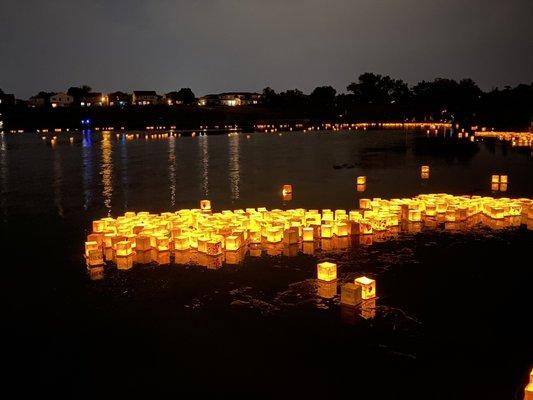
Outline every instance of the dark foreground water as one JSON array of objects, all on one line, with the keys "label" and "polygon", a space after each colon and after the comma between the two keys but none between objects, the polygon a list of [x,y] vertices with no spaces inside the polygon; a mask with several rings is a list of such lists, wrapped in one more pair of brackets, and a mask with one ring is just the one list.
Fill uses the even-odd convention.
[{"label": "dark foreground water", "polygon": [[[127,272],[106,266],[102,279],[92,280],[82,260],[83,241],[93,219],[130,210],[158,212],[196,207],[201,198],[211,198],[215,209],[254,207],[356,208],[359,197],[397,197],[436,192],[491,195],[489,181],[491,173],[509,174],[509,188],[498,196],[533,198],[533,162],[530,149],[516,149],[495,141],[472,142],[445,134],[431,135],[391,131],[325,133],[252,134],[246,135],[125,140],[124,136],[93,134],[77,135],[71,145],[66,139],[51,147],[34,134],[1,137],[0,157],[2,246],[10,270],[24,275],[28,288],[4,287],[3,294],[16,317],[11,328],[25,343],[15,353],[29,348],[37,362],[38,380],[32,383],[42,390],[73,397],[196,392],[265,392],[275,397],[297,396],[316,397],[346,393],[355,398],[519,399],[532,363],[531,299],[533,232],[523,226],[496,230],[484,228],[473,231],[428,231],[400,235],[392,240],[311,255],[298,251],[275,256],[246,257],[241,265],[226,265],[215,271],[196,266],[170,265],[137,265]],[[363,273],[377,279],[379,297],[374,308],[362,310],[341,308],[338,299],[317,296],[329,290],[315,281],[317,260],[337,261],[341,284]],[[293,201],[283,203],[279,188],[286,183],[293,184]],[[354,177],[366,174],[368,183],[365,193],[355,191]],[[430,180],[420,180],[419,165],[431,165]],[[30,299],[39,301],[28,313]],[[29,284],[37,276],[37,287]]]}]

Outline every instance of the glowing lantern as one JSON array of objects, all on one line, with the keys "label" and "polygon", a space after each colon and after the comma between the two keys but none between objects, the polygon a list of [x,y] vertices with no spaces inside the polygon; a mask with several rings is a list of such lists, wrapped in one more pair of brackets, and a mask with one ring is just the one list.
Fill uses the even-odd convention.
[{"label": "glowing lantern", "polygon": [[94,241],[89,241],[85,242],[85,255],[88,256],[89,256],[89,252],[92,250],[99,250],[98,242]]},{"label": "glowing lantern", "polygon": [[326,281],[331,281],[336,279],[337,277],[337,265],[334,263],[327,262],[317,263],[317,276],[319,280]]},{"label": "glowing lantern", "polygon": [[160,236],[156,238],[156,247],[158,251],[168,251],[170,246],[168,238]]},{"label": "glowing lantern", "polygon": [[283,184],[282,191],[282,195],[284,196],[291,195],[292,193],[292,185],[288,184],[284,185]]},{"label": "glowing lantern", "polygon": [[369,199],[360,199],[359,202],[359,207],[364,210],[368,210],[372,209],[371,200]]},{"label": "glowing lantern", "polygon": [[140,235],[135,238],[136,250],[141,251],[143,251],[150,250],[151,246],[150,239],[150,237],[145,235]]},{"label": "glowing lantern", "polygon": [[507,184],[508,182],[508,176],[506,175],[500,175],[499,178],[499,183],[503,184]]},{"label": "glowing lantern", "polygon": [[492,175],[491,179],[491,183],[493,183],[494,185],[494,183],[498,184],[500,181],[500,176],[498,175]]},{"label": "glowing lantern", "polygon": [[132,249],[131,242],[127,241],[121,241],[116,243],[116,255],[117,257],[128,256],[132,254]]},{"label": "glowing lantern", "polygon": [[205,212],[211,211],[211,201],[209,200],[201,200],[200,203],[200,209]]},{"label": "glowing lantern", "polygon": [[356,284],[357,284],[361,285],[362,289],[362,297],[364,300],[372,298],[376,296],[376,284],[375,280],[362,276],[363,277],[356,278],[354,282]]},{"label": "glowing lantern", "polygon": [[341,298],[340,300],[341,304],[352,306],[356,306],[361,303],[362,299],[362,287],[353,283],[347,283],[341,286]]},{"label": "glowing lantern", "polygon": [[366,183],[366,176],[358,176],[356,181],[357,185],[365,185]]},{"label": "glowing lantern", "polygon": [[348,235],[348,225],[345,223],[339,223],[335,224],[335,235],[339,237],[349,236]]},{"label": "glowing lantern", "polygon": [[174,246],[175,250],[180,250],[178,251],[184,250],[188,250],[190,247],[190,242],[188,237],[183,235],[179,235],[181,236],[177,236],[174,240]]},{"label": "glowing lantern", "polygon": [[327,224],[323,224],[320,228],[321,234],[321,238],[331,238],[333,235],[332,229],[332,225]]},{"label": "glowing lantern", "polygon": [[303,233],[303,241],[313,241],[314,239],[314,229],[311,227],[305,227],[302,229]]},{"label": "glowing lantern", "polygon": [[97,220],[92,222],[93,230],[94,233],[101,233],[104,231],[105,227],[105,221],[99,220]]},{"label": "glowing lantern", "polygon": [[277,243],[282,241],[283,237],[283,232],[281,228],[282,227],[271,227],[267,228],[267,241],[270,243]]},{"label": "glowing lantern", "polygon": [[427,165],[422,165],[421,168],[421,174],[429,174],[429,166]]},{"label": "glowing lantern", "polygon": [[221,242],[220,240],[212,239],[207,242],[206,247],[206,251],[208,255],[217,256],[215,255],[220,255],[222,252],[222,247]]},{"label": "glowing lantern", "polygon": [[231,235],[226,237],[225,242],[226,250],[231,251],[238,250],[240,246],[240,240],[239,236]]}]

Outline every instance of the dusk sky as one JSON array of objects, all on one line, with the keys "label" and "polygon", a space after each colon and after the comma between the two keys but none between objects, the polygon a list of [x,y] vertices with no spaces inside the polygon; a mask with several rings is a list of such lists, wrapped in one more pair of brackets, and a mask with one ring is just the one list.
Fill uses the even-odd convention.
[{"label": "dusk sky", "polygon": [[156,90],[162,93],[189,86],[196,95],[231,90],[260,91],[268,85],[278,91],[295,88],[308,92],[318,85],[331,85],[341,92],[362,73],[368,71],[404,79],[410,84],[439,77],[472,78],[484,89],[533,82],[533,0],[388,0],[224,0],[146,1],[0,0],[0,88],[21,98],[27,98],[41,90],[64,91],[71,86],[87,84],[99,91],[131,90]]}]

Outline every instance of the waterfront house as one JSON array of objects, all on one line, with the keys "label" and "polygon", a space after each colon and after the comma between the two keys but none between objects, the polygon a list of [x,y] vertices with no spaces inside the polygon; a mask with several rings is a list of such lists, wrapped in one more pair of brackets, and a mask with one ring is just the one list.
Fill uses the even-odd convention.
[{"label": "waterfront house", "polygon": [[49,101],[50,104],[52,108],[62,107],[66,107],[71,106],[74,100],[73,96],[67,94],[63,92],[59,92],[50,96]]},{"label": "waterfront house", "polygon": [[111,93],[108,96],[108,101],[110,106],[126,106],[131,104],[132,102],[132,95],[130,94],[119,91]]},{"label": "waterfront house", "polygon": [[91,92],[81,96],[80,100],[80,104],[82,107],[101,106],[107,105],[107,97],[101,93],[99,92]]},{"label": "waterfront house", "polygon": [[164,104],[169,105],[178,105],[183,104],[183,102],[180,97],[177,91],[173,91],[166,94],[165,93],[164,100]]},{"label": "waterfront house", "polygon": [[133,93],[132,100],[132,104],[137,105],[153,105],[158,103],[159,101],[159,97],[156,93],[155,91],[134,91]]},{"label": "waterfront house", "polygon": [[257,93],[249,92],[226,92],[218,94],[210,94],[199,98],[198,103],[201,106],[235,106],[252,105],[259,104],[261,100],[261,94]]}]

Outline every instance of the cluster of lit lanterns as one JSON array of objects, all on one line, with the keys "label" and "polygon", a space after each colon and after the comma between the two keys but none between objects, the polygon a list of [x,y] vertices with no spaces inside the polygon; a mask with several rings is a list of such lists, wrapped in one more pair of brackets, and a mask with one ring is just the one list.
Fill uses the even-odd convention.
[{"label": "cluster of lit lanterns", "polygon": [[476,131],[475,136],[479,138],[495,138],[499,140],[511,143],[512,146],[517,147],[529,147],[533,148],[533,132],[519,132],[497,131],[489,131],[483,130],[481,131]]},{"label": "cluster of lit lanterns", "polygon": [[[199,208],[154,214],[147,212],[128,212],[116,218],[108,217],[93,221],[92,228],[85,244],[85,256],[89,267],[103,266],[106,261],[114,261],[119,269],[130,269],[134,263],[150,263],[169,264],[172,258],[176,264],[194,263],[218,269],[223,263],[236,264],[241,262],[245,254],[259,256],[264,251],[271,255],[295,255],[300,251],[310,255],[319,249],[325,251],[346,248],[356,241],[361,244],[371,244],[373,240],[383,240],[402,231],[417,232],[425,228],[436,228],[444,224],[445,229],[458,229],[482,225],[496,229],[524,223],[533,228],[533,202],[529,199],[498,198],[478,196],[457,196],[446,194],[422,194],[412,198],[400,198],[387,200],[379,198],[359,199],[359,208],[352,210],[308,210],[301,208],[284,210],[278,209],[268,210],[264,207],[212,212],[210,200],[201,200]],[[283,196],[292,196],[292,186],[284,185]]]}]

